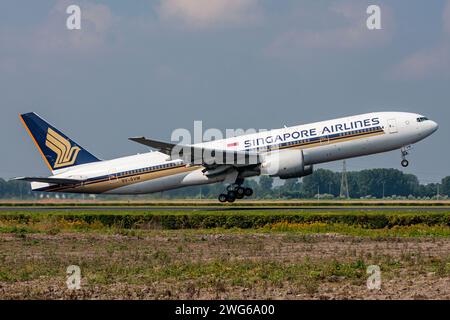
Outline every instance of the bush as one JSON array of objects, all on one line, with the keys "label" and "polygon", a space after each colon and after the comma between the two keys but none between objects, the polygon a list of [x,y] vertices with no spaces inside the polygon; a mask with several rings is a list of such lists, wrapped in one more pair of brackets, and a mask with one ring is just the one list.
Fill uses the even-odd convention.
[{"label": "bush", "polygon": [[25,225],[30,222],[47,221],[57,221],[62,224],[77,225],[87,227],[95,225],[123,229],[141,228],[145,226],[153,228],[164,229],[237,228],[245,229],[256,228],[261,228],[267,225],[284,222],[291,223],[324,223],[331,224],[338,223],[374,229],[389,228],[396,226],[408,226],[420,224],[431,226],[440,225],[450,226],[450,215],[445,213],[434,214],[426,213],[397,214],[393,213],[368,214],[364,213],[352,213],[332,214],[328,213],[318,214],[301,213],[295,214],[258,214],[244,215],[239,213],[223,214],[181,214],[177,215],[169,214],[129,214],[125,215],[109,214],[89,214],[37,215],[28,215],[24,214],[12,215],[0,215],[0,221],[16,222]]}]

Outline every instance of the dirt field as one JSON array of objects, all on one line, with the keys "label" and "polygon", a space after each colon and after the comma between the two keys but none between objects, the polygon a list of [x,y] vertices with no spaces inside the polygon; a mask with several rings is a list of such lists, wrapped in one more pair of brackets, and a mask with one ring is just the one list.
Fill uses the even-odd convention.
[{"label": "dirt field", "polygon": [[[34,233],[28,234],[0,233],[0,299],[202,299],[446,299],[450,299],[450,239],[446,237],[392,238],[379,238],[348,236],[333,234],[314,234],[197,230],[150,230],[137,235],[66,232],[51,234]],[[66,268],[70,265],[78,265],[82,269],[81,290],[68,290],[66,284]],[[380,265],[382,281],[381,290],[367,290],[367,265]]]}]

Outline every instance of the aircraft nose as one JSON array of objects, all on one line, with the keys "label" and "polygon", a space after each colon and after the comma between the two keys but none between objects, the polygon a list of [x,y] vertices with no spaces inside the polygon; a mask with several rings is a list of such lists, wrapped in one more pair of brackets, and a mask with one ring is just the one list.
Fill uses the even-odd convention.
[{"label": "aircraft nose", "polygon": [[422,123],[425,125],[424,128],[424,132],[426,136],[428,136],[432,134],[438,129],[438,125],[435,121],[429,120],[425,122]]},{"label": "aircraft nose", "polygon": [[436,122],[431,120],[430,122],[431,132],[432,133],[434,133],[439,127],[439,126]]}]

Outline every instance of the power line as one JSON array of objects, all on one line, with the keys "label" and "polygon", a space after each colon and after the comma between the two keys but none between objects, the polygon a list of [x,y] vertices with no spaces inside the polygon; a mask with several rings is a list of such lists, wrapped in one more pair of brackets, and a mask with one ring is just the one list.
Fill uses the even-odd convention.
[{"label": "power line", "polygon": [[349,199],[348,176],[347,178],[346,160],[343,160],[343,167],[341,177],[340,196],[342,198],[346,197],[345,198]]}]

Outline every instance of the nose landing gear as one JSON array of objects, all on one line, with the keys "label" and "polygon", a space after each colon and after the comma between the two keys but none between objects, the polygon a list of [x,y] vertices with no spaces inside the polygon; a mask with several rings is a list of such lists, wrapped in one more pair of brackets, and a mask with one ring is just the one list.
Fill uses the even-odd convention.
[{"label": "nose landing gear", "polygon": [[252,189],[247,187],[243,187],[237,184],[232,184],[228,186],[227,187],[227,193],[223,193],[219,195],[218,200],[223,203],[228,201],[228,202],[232,203],[233,202],[237,199],[241,199],[247,196],[247,197],[252,195],[253,194],[253,190]]},{"label": "nose landing gear", "polygon": [[402,159],[401,163],[402,167],[407,167],[409,165],[409,161],[406,158],[406,157],[409,153],[409,151],[411,148],[411,146],[409,145],[405,147],[402,147],[401,150],[401,155]]},{"label": "nose landing gear", "polygon": [[402,167],[407,167],[409,165],[409,161],[405,159],[404,158],[401,162]]}]

